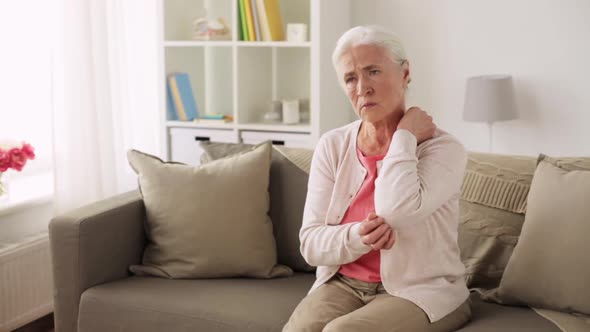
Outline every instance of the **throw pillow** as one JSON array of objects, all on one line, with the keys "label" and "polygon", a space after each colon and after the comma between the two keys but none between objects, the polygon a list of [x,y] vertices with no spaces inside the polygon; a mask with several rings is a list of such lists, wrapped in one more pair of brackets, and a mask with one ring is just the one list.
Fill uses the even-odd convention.
[{"label": "throw pillow", "polygon": [[471,290],[475,289],[483,291],[498,287],[506,266],[518,240],[524,220],[524,215],[463,200],[460,200],[460,221],[458,237],[458,241],[461,254],[461,259],[466,268],[465,273],[466,283]]},{"label": "throw pillow", "polygon": [[524,221],[524,212],[526,208],[526,196],[528,192],[535,168],[536,159],[532,157],[512,156],[469,152],[466,174],[463,183],[460,204],[460,220],[458,236],[458,242],[461,253],[461,258],[466,268],[465,276],[467,285],[470,289],[477,289],[481,291],[492,289],[498,286],[505,268],[516,244]]},{"label": "throw pillow", "polygon": [[[315,267],[311,266],[305,261],[300,252],[299,232],[301,227],[306,196],[309,171],[313,151],[306,149],[290,148],[278,146],[273,146],[270,174],[270,215],[273,225],[273,230],[277,245],[278,263],[286,265],[296,271],[305,272],[315,271]],[[243,144],[201,142],[200,144],[204,152],[201,156],[201,162],[206,163],[242,152],[251,148],[251,145]]]},{"label": "throw pillow", "polygon": [[535,172],[528,198],[528,207],[519,241],[505,271],[499,287],[489,298],[505,304],[524,304],[534,307],[586,314],[590,314],[590,292],[587,286],[590,279],[590,266],[586,255],[590,250],[590,243],[587,238],[590,233],[590,206],[587,201],[590,196],[590,170],[566,170],[552,164],[551,160],[542,156]]},{"label": "throw pillow", "polygon": [[271,222],[267,214],[269,207],[268,189],[271,147],[268,143],[246,153],[198,167],[165,162],[156,157],[133,150],[128,152],[128,161],[139,177],[139,184],[146,208],[147,219],[146,228],[148,244],[144,252],[142,265],[130,266],[132,272],[139,275],[151,275],[169,278],[190,278],[243,277],[266,278],[292,275],[291,269],[277,264],[275,243]]}]

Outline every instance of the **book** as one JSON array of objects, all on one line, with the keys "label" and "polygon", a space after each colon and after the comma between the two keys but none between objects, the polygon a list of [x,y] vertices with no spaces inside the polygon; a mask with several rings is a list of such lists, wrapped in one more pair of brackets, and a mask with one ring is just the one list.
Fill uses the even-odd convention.
[{"label": "book", "polygon": [[262,35],[262,40],[265,41],[271,41],[270,29],[268,23],[267,17],[265,9],[264,0],[256,0],[256,5],[258,20],[260,26],[260,30]]},{"label": "book", "polygon": [[254,24],[254,28],[256,36],[256,41],[263,41],[262,36],[260,30],[258,13],[257,12],[256,0],[250,0],[251,5],[252,9],[252,13]]},{"label": "book", "polygon": [[245,8],[244,3],[245,0],[238,0],[240,24],[242,33],[242,38],[241,40],[246,41],[250,40],[249,39],[247,24]]},{"label": "book", "polygon": [[199,119],[225,119],[223,118],[227,116],[226,115],[222,114],[215,113],[217,114],[205,114],[199,117]]},{"label": "book", "polygon": [[233,116],[229,115],[225,115],[219,114],[221,115],[207,115],[200,117],[197,118],[193,120],[194,122],[204,124],[220,124],[229,123],[233,122]]},{"label": "book", "polygon": [[178,119],[182,121],[190,121],[198,117],[198,111],[189,77],[189,74],[180,72],[182,73],[172,73],[168,75],[168,81],[169,81],[173,104],[177,114]]},{"label": "book", "polygon": [[170,83],[167,79],[166,85],[166,89],[167,109],[167,120],[177,120],[179,119],[177,113],[176,109],[175,109],[171,90],[170,87]]},{"label": "book", "polygon": [[254,24],[253,20],[251,2],[248,0],[244,0],[244,6],[246,15],[247,29],[248,29],[249,41],[256,41],[256,37],[254,28]]},{"label": "book", "polygon": [[264,0],[265,10],[267,20],[271,36],[271,40],[276,41],[280,41],[284,40],[284,31],[283,27],[281,14],[279,5],[278,0]]}]

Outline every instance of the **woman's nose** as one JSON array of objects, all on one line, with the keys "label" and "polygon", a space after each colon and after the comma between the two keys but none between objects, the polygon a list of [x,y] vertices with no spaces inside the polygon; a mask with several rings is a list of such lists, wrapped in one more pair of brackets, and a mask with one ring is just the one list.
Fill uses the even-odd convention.
[{"label": "woman's nose", "polygon": [[361,96],[372,93],[373,89],[369,79],[364,77],[360,77],[358,81],[357,90],[357,96]]}]

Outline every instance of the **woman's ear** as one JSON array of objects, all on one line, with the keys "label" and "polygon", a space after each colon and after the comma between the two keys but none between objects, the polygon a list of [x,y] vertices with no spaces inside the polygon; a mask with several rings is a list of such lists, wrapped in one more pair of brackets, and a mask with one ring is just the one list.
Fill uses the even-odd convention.
[{"label": "woman's ear", "polygon": [[409,62],[406,60],[404,60],[401,65],[401,67],[403,75],[404,88],[408,88],[407,87],[411,81],[410,70]]}]

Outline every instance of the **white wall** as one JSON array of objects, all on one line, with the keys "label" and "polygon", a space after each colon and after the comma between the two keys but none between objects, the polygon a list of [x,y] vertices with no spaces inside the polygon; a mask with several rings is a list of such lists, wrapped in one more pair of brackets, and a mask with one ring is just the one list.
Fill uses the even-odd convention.
[{"label": "white wall", "polygon": [[507,73],[513,76],[520,119],[494,124],[494,152],[514,154],[535,155],[540,152],[552,155],[590,155],[590,92],[590,43],[590,0],[419,0],[352,0],[352,24],[378,24],[389,28],[398,33],[404,42],[410,60],[413,81],[410,85],[408,106],[421,106],[431,113],[440,127],[457,135],[469,150],[488,151],[487,126],[483,124],[465,122],[461,119],[466,78],[473,75]]},{"label": "white wall", "polygon": [[36,235],[40,233],[47,232],[49,223],[53,215],[53,206],[52,202],[46,202],[34,206],[30,206],[16,211],[6,211],[0,210],[0,248],[4,245],[14,242],[26,237]]}]

